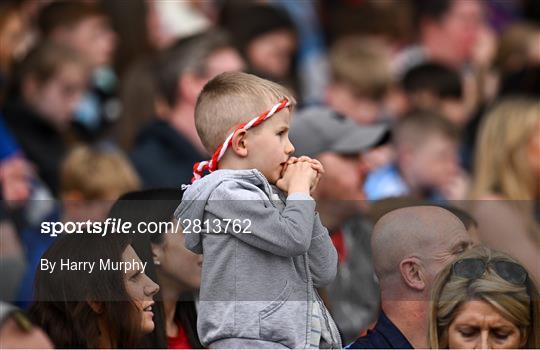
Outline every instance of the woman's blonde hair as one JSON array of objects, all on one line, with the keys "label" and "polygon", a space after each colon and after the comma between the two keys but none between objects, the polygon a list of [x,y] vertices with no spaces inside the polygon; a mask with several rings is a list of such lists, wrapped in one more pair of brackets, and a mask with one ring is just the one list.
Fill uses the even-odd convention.
[{"label": "woman's blonde hair", "polygon": [[[529,275],[524,285],[519,285],[508,282],[488,267],[484,275],[476,280],[453,275],[453,264],[449,264],[436,277],[432,290],[429,311],[428,343],[430,348],[448,348],[448,330],[451,324],[456,317],[462,305],[469,300],[481,300],[492,306],[505,318],[513,323],[520,329],[521,335],[525,341],[525,348],[540,348],[540,295]],[[461,255],[457,260],[468,258],[478,258],[488,262],[493,260],[517,262],[505,254],[481,246],[472,249]]]},{"label": "woman's blonde hair", "polygon": [[538,193],[538,181],[537,176],[532,169],[527,154],[527,147],[540,121],[540,101],[526,98],[512,98],[503,101],[495,106],[487,115],[481,127],[476,150],[474,176],[472,191],[472,198],[477,199],[490,194],[497,194],[509,200],[532,200]]}]

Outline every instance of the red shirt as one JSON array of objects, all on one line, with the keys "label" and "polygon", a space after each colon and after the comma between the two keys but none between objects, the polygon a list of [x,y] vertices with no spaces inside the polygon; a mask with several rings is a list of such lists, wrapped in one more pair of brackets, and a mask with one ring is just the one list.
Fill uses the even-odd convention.
[{"label": "red shirt", "polygon": [[191,349],[191,345],[190,345],[186,334],[185,331],[180,323],[177,323],[178,327],[178,335],[174,337],[168,337],[168,349]]},{"label": "red shirt", "polygon": [[338,262],[339,264],[343,263],[346,259],[347,255],[347,248],[345,242],[345,238],[343,233],[341,229],[332,232],[330,236],[331,239],[336,249],[338,256]]}]

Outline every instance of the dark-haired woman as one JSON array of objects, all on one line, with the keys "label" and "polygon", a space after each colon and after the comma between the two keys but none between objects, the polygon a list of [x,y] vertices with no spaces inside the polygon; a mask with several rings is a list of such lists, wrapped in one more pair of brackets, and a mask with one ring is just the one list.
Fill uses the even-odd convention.
[{"label": "dark-haired woman", "polygon": [[[173,213],[181,202],[182,192],[177,189],[155,189],[125,194],[113,205],[109,217],[120,219],[125,222],[131,222],[136,231],[133,241],[134,248],[143,261],[148,262],[148,274],[157,280],[160,285],[160,292],[156,297],[155,317],[156,329],[148,338],[147,347],[160,348],[166,347],[171,349],[202,348],[196,329],[196,322],[197,318],[194,300],[194,295],[200,286],[201,276],[202,256],[194,254],[184,246],[184,234],[173,218]],[[160,232],[152,233],[145,232],[149,225],[161,225]],[[136,229],[145,230],[140,232]]]},{"label": "dark-haired woman", "polygon": [[130,244],[130,235],[111,235],[104,237],[94,234],[86,233],[66,235],[55,241],[43,255],[35,280],[35,300],[30,309],[30,316],[49,336],[57,348],[130,348],[139,347],[144,336],[155,329],[152,308],[154,302],[153,298],[160,288],[145,273],[145,267]]}]

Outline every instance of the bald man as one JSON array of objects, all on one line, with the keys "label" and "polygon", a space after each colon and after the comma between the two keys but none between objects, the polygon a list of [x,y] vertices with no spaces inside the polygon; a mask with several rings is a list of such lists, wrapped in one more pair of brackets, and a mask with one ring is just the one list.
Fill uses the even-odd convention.
[{"label": "bald man", "polygon": [[435,206],[416,206],[394,210],[383,216],[375,225],[371,241],[374,267],[379,280],[381,292],[381,312],[375,328],[351,344],[346,348],[427,348],[427,316],[431,286],[436,275],[439,271],[471,245],[471,240],[462,221],[448,210]]}]

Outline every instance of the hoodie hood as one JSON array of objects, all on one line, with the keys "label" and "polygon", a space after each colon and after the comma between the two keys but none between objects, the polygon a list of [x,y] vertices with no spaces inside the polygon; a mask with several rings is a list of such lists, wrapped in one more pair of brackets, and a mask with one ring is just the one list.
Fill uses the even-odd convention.
[{"label": "hoodie hood", "polygon": [[[225,182],[232,181],[239,183],[245,183],[252,186],[255,185],[268,195],[271,199],[274,193],[271,186],[261,172],[255,169],[243,170],[236,170],[224,169],[215,171],[210,174],[205,176],[191,185],[187,187],[183,195],[182,202],[175,211],[174,215],[175,219],[181,222],[184,220],[191,222],[197,219],[203,221],[206,206],[214,190]],[[185,244],[188,249],[198,254],[202,254],[202,233],[196,233],[192,231],[185,236]]]}]

